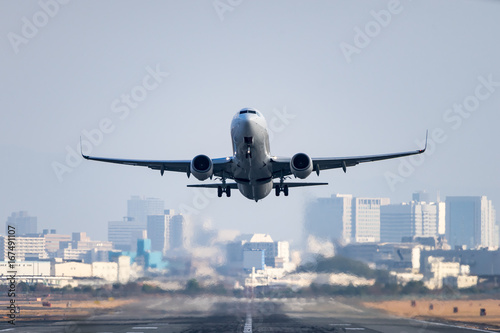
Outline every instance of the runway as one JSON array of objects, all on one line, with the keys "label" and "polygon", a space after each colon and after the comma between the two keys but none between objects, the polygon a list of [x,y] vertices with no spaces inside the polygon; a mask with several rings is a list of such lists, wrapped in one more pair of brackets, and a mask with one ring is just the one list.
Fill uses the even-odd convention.
[{"label": "runway", "polygon": [[341,302],[331,298],[309,299],[289,299],[253,300],[213,297],[188,298],[184,297],[145,300],[109,314],[97,314],[85,320],[77,321],[44,321],[18,322],[15,327],[4,322],[0,326],[0,332],[17,332],[112,333],[138,333],[181,332],[185,333],[208,332],[354,332],[370,333],[374,332],[399,333],[492,332],[480,327],[462,327],[449,323],[433,323],[425,321],[392,317],[375,310],[362,308],[351,302]]}]

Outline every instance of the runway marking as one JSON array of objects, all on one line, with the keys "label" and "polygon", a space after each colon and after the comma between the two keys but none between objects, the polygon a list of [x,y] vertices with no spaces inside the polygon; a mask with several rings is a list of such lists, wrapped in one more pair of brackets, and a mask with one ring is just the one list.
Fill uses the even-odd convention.
[{"label": "runway marking", "polygon": [[353,324],[328,324],[331,326],[350,326]]},{"label": "runway marking", "polygon": [[244,330],[243,333],[252,333],[252,319],[251,314],[252,313],[248,312],[246,317],[246,321],[244,326]]},{"label": "runway marking", "polygon": [[155,330],[159,327],[154,327],[148,326],[150,327],[134,327],[131,329],[144,330],[142,329],[146,330],[150,329]]},{"label": "runway marking", "polygon": [[447,324],[442,323],[432,322],[425,321],[413,319],[413,321],[422,323],[440,326],[450,327],[455,328],[459,328],[459,329],[475,331],[480,332],[485,332],[490,333],[493,331],[466,327]]},{"label": "runway marking", "polygon": [[4,332],[14,330],[14,328],[10,328],[6,329],[0,330],[0,332]]},{"label": "runway marking", "polygon": [[346,326],[350,326],[353,324],[345,323],[339,323],[337,324],[328,324],[331,326],[337,326],[344,327],[346,327],[342,329],[346,330],[365,330],[365,328],[348,327]]}]

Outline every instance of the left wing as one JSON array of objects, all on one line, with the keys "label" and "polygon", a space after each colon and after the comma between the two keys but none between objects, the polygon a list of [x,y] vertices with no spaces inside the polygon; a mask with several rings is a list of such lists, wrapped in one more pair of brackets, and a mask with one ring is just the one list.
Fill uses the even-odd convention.
[{"label": "left wing", "polygon": [[[422,149],[413,151],[385,154],[358,156],[346,157],[324,158],[312,158],[313,170],[319,175],[320,170],[324,170],[338,168],[342,168],[345,173],[348,166],[349,168],[360,163],[377,161],[402,157],[425,153],[427,145],[427,133],[426,138],[425,147]],[[290,167],[291,158],[275,157],[272,158],[273,168],[273,177],[287,176],[292,174]]]}]

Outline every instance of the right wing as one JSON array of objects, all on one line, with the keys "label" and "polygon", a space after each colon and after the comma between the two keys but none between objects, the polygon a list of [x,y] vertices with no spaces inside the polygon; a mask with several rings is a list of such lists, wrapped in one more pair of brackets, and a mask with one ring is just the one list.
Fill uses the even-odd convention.
[{"label": "right wing", "polygon": [[82,154],[84,159],[110,163],[129,165],[136,166],[142,166],[147,167],[154,170],[167,171],[183,172],[187,173],[190,169],[190,165],[191,161],[187,160],[146,160],[124,159],[111,158],[99,157],[94,157]]},{"label": "right wing", "polygon": [[[154,170],[160,170],[162,176],[164,171],[183,172],[190,176],[190,168],[191,160],[147,160],[125,159],[98,157],[89,156],[82,153],[82,157],[88,160],[119,164],[147,167]],[[228,157],[224,158],[212,159],[214,175],[221,177],[223,173],[226,178],[232,178],[232,172],[230,166],[233,158]]]}]

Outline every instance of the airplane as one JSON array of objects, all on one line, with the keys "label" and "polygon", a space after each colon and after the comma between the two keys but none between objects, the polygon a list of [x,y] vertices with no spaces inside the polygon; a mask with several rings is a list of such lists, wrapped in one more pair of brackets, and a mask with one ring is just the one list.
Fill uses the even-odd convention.
[{"label": "airplane", "polygon": [[[230,198],[232,189],[238,189],[243,196],[256,202],[268,196],[274,188],[277,197],[282,191],[285,196],[289,196],[289,188],[308,186],[325,185],[329,183],[311,182],[292,182],[284,181],[292,175],[296,178],[303,179],[307,178],[313,171],[319,176],[321,170],[341,168],[346,172],[347,168],[362,163],[402,157],[424,153],[427,146],[427,135],[424,149],[397,153],[361,156],[345,157],[312,158],[304,153],[298,153],[291,157],[278,157],[271,155],[269,139],[266,120],[260,112],[253,108],[243,108],[234,115],[231,124],[231,132],[233,155],[228,157],[212,159],[203,154],[195,156],[192,160],[141,160],[94,157],[82,154],[83,158],[96,161],[146,167],[160,171],[161,176],[167,171],[186,173],[188,178],[192,175],[197,179],[201,181],[214,177],[222,183],[186,185],[190,187],[216,188],[218,197],[222,197],[223,193]],[[227,182],[228,178],[235,182]],[[280,179],[274,183],[273,179]]]}]

